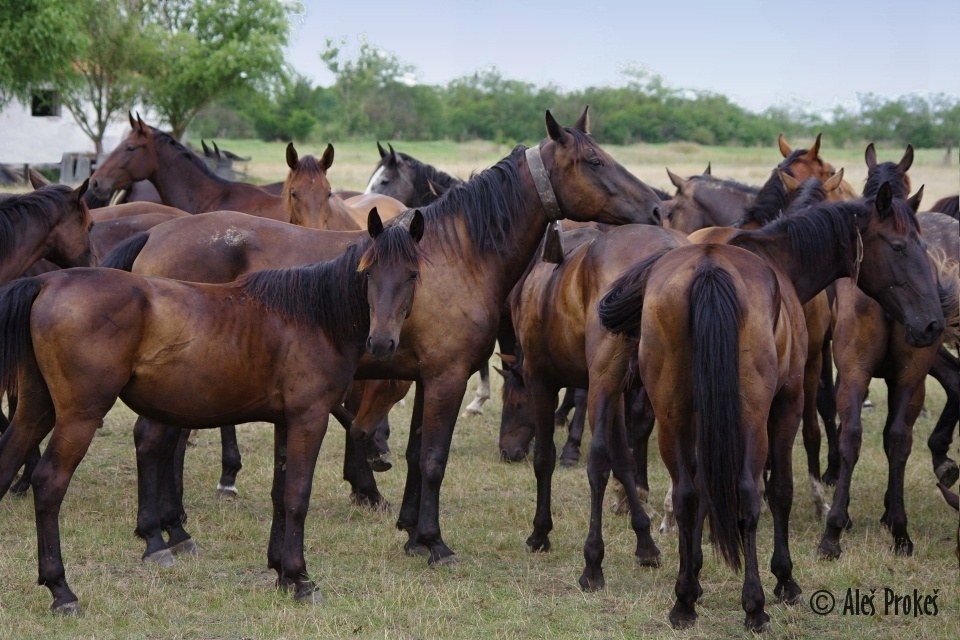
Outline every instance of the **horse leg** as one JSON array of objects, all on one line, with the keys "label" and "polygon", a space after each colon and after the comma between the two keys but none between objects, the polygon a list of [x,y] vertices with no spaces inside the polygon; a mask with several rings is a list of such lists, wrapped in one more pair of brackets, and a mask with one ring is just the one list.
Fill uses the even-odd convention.
[{"label": "horse leg", "polygon": [[[573,390],[574,402],[574,413],[568,429],[568,437],[563,448],[560,458],[560,466],[571,467],[576,465],[580,458],[580,449],[586,418],[587,390],[578,388]],[[556,415],[561,414],[558,408]]]},{"label": "horse leg", "polygon": [[235,499],[238,495],[236,484],[236,476],[242,468],[242,461],[238,443],[235,425],[227,425],[220,428],[221,448],[221,476],[218,482],[216,496],[222,499]]},{"label": "horse leg", "polygon": [[861,410],[870,378],[868,373],[852,371],[848,375],[840,376],[837,394],[838,409],[842,427],[839,440],[840,465],[832,504],[826,518],[825,529],[818,547],[818,554],[821,559],[838,559],[842,551],[840,539],[843,530],[848,527],[850,492],[853,472],[859,457],[862,440]]},{"label": "horse leg", "polygon": [[175,451],[180,435],[180,430],[139,416],[134,426],[134,438],[137,462],[138,508],[135,534],[147,543],[141,560],[165,566],[172,566],[175,561],[162,534],[163,530],[160,516],[162,496],[176,488],[166,487],[163,483],[172,481],[174,475],[164,470],[171,469],[175,463]]},{"label": "horse leg", "polygon": [[584,568],[578,581],[584,591],[596,591],[606,587],[602,567],[605,550],[602,531],[602,520],[604,496],[611,469],[611,464],[606,439],[611,437],[612,425],[623,418],[619,413],[622,409],[619,394],[594,392],[590,389],[592,423],[593,427],[587,470],[591,498],[589,530],[583,548]]},{"label": "horse leg", "polygon": [[477,388],[475,397],[466,408],[463,415],[465,416],[474,415],[481,415],[483,412],[483,405],[491,396],[489,372],[489,363],[485,359],[478,370],[480,380]]},{"label": "horse leg", "polygon": [[288,435],[286,442],[286,469],[281,471],[286,477],[283,483],[283,512],[284,518],[283,539],[280,551],[281,569],[278,575],[278,587],[282,589],[292,589],[297,602],[319,603],[323,600],[315,583],[309,578],[304,557],[304,528],[306,515],[308,511],[315,466],[326,430],[332,405],[342,397],[342,393],[334,396],[330,402],[319,401],[312,409],[286,419]]},{"label": "horse leg", "polygon": [[759,464],[749,465],[749,451],[741,475],[738,488],[740,505],[739,530],[743,542],[744,562],[744,579],[741,598],[742,607],[745,612],[745,625],[748,630],[756,632],[769,629],[769,615],[764,611],[765,599],[764,592],[759,576],[756,541],[756,533],[762,502],[760,487],[765,457],[760,459]]},{"label": "horse leg", "polygon": [[839,467],[839,431],[837,423],[837,413],[836,390],[833,373],[833,358],[831,340],[828,335],[822,348],[821,374],[816,393],[817,412],[821,417],[827,441],[827,467],[821,478],[822,482],[829,486],[835,485]]},{"label": "horse leg", "polygon": [[417,382],[415,386],[414,406],[412,412],[405,458],[407,465],[407,473],[401,506],[396,525],[397,529],[407,532],[408,540],[403,547],[407,555],[429,555],[429,549],[418,542],[417,533],[419,522],[422,483],[420,461],[422,445],[422,432],[424,395],[422,383]]},{"label": "horse leg", "polygon": [[955,484],[960,476],[960,467],[948,455],[954,429],[960,420],[960,361],[945,349],[941,347],[938,351],[936,359],[930,370],[930,375],[936,379],[944,389],[946,400],[940,416],[927,442],[931,455],[935,475],[939,483],[948,488]]},{"label": "horse leg", "polygon": [[[58,416],[49,444],[32,476],[38,543],[38,584],[48,587],[53,597],[51,611],[65,615],[78,615],[80,610],[77,598],[67,583],[63,563],[60,540],[59,518],[60,508],[74,471],[84,456],[96,432],[102,425],[104,410],[93,414],[100,416],[95,418],[66,415]],[[85,411],[87,416],[94,413]]]},{"label": "horse leg", "polygon": [[825,517],[829,507],[826,500],[824,487],[821,480],[819,452],[821,440],[820,427],[817,414],[817,392],[820,382],[822,370],[822,353],[818,351],[816,355],[808,357],[804,367],[802,432],[804,448],[806,453],[810,493],[817,519],[821,520]]},{"label": "horse leg", "polygon": [[[768,432],[770,471],[770,480],[766,487],[774,528],[774,547],[769,568],[778,580],[773,593],[780,602],[791,605],[798,603],[802,591],[792,576],[792,561],[789,546],[789,519],[792,507],[793,493],[792,454],[797,425],[800,400],[794,393],[793,398],[787,398],[782,395],[773,401],[768,422]],[[803,403],[805,412],[808,404],[805,389]]]},{"label": "horse leg", "polygon": [[[354,504],[386,511],[390,509],[390,504],[379,491],[370,462],[373,446],[373,438],[351,435],[352,422],[359,408],[360,399],[349,395],[347,401],[347,406],[338,407],[334,415],[345,429],[345,445],[343,467],[343,479],[351,485],[350,501]],[[378,423],[377,430],[382,427]]]},{"label": "horse leg", "polygon": [[913,554],[913,544],[907,531],[907,519],[904,502],[904,480],[906,463],[912,448],[912,433],[913,425],[923,407],[924,389],[922,376],[916,385],[900,382],[888,392],[888,416],[884,431],[884,447],[888,461],[888,485],[884,500],[886,508],[880,522],[890,529],[893,539],[893,547],[896,555],[908,556]]},{"label": "horse leg", "polygon": [[673,505],[678,527],[679,554],[679,568],[675,588],[676,600],[669,614],[671,625],[676,629],[690,628],[697,620],[695,604],[702,594],[702,588],[699,582],[699,574],[703,564],[702,543],[702,532],[706,511],[705,506],[701,504],[688,469],[681,464],[681,468],[677,470],[679,477],[673,477]]},{"label": "horse leg", "polygon": [[271,491],[272,517],[267,553],[267,567],[277,572],[279,586],[279,578],[282,574],[282,565],[281,550],[285,534],[284,511],[284,498],[285,488],[288,432],[285,423],[281,422],[274,425],[274,454],[273,477]]},{"label": "horse leg", "polygon": [[389,417],[385,415],[377,424],[374,431],[373,436],[368,443],[367,459],[373,471],[378,472],[384,472],[390,470],[392,466],[389,443],[390,428]]},{"label": "horse leg", "polygon": [[552,494],[552,477],[556,462],[556,451],[554,443],[554,422],[553,418],[556,406],[557,390],[544,384],[538,379],[525,380],[527,391],[527,402],[531,404],[533,424],[535,428],[534,443],[534,458],[533,462],[537,488],[536,510],[533,522],[533,531],[526,541],[528,552],[546,552],[550,550],[549,534],[553,528],[551,508]]},{"label": "horse leg", "polygon": [[554,423],[556,428],[567,427],[569,412],[575,408],[575,397],[578,390],[573,387],[566,387],[564,391],[562,398],[556,410]]},{"label": "horse leg", "polygon": [[422,381],[424,387],[422,409],[423,420],[418,463],[422,485],[417,523],[415,543],[430,549],[429,564],[434,565],[456,562],[455,554],[443,541],[439,524],[440,490],[448,458],[454,428],[466,387],[469,371],[447,370],[440,375]]},{"label": "horse leg", "polygon": [[[655,423],[655,418],[650,401],[643,387],[630,387],[624,393],[625,413],[627,417],[627,431],[634,461],[635,484],[641,505],[648,517],[652,517],[656,514],[649,502],[648,464],[647,464],[649,439]],[[613,510],[618,515],[630,512],[630,508],[625,488],[622,490]]]},{"label": "horse leg", "polygon": [[[17,472],[24,465],[24,461],[33,457],[38,451],[38,446],[54,426],[55,420],[54,410],[45,387],[36,395],[36,401],[30,400],[24,403],[28,408],[20,415],[13,415],[12,421],[0,437],[0,499],[10,490]],[[25,481],[29,488],[35,464],[30,469],[30,475],[25,471],[18,483]]]}]

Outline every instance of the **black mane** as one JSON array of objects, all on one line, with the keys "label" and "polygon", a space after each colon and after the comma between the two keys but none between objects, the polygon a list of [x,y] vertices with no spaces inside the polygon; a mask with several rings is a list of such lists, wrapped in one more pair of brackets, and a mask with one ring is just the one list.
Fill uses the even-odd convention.
[{"label": "black mane", "polygon": [[445,192],[462,183],[463,181],[438,169],[434,166],[423,162],[405,153],[401,152],[397,154],[402,161],[413,170],[413,177],[412,181],[418,201],[410,204],[413,206],[424,206],[436,200],[437,196],[430,187],[430,183],[437,185]]},{"label": "black mane", "polygon": [[50,230],[58,217],[50,214],[66,208],[72,189],[65,185],[50,185],[22,195],[14,195],[0,200],[0,255],[6,255],[12,252],[17,242],[16,228],[20,222],[30,222],[43,225]]},{"label": "black mane", "polygon": [[173,148],[176,153],[188,160],[197,168],[203,172],[208,178],[222,184],[226,184],[230,182],[212,171],[203,159],[190,150],[168,133],[154,127],[150,126],[154,140],[158,143],[162,143]]}]

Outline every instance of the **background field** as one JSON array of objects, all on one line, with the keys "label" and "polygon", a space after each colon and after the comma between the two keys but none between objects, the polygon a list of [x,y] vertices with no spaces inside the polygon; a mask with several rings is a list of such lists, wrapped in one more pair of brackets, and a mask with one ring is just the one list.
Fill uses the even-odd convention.
[{"label": "background field", "polygon": [[[530,463],[502,464],[497,455],[499,380],[494,380],[494,395],[483,416],[459,419],[442,494],[441,524],[445,539],[461,558],[457,566],[432,569],[422,559],[403,556],[404,535],[393,527],[396,515],[351,506],[347,486],[341,479],[343,431],[333,422],[318,465],[306,535],[306,560],[327,601],[319,607],[300,606],[273,588],[275,574],[265,569],[272,433],[264,424],[239,428],[245,468],[239,476],[240,499],[220,502],[213,493],[219,471],[219,440],[215,431],[202,432],[187,457],[185,498],[190,516],[189,529],[204,552],[167,570],[141,564],[142,543],[133,536],[136,502],[131,412],[120,405],[112,411],[75,476],[60,514],[67,574],[86,614],[78,620],[64,620],[48,614],[49,591],[36,586],[36,546],[32,499],[3,498],[0,509],[0,638],[672,638],[743,637],[740,580],[706,549],[699,626],[678,634],[667,623],[677,566],[676,536],[654,535],[665,561],[658,571],[633,565],[634,538],[626,519],[606,512],[606,591],[585,595],[577,586],[588,519],[588,487],[583,465],[555,473],[553,552],[533,555],[525,551],[535,504],[535,483]],[[913,558],[893,557],[888,533],[879,526],[886,475],[881,439],[885,400],[884,385],[875,382],[870,396],[877,407],[866,412],[863,452],[855,472],[851,513],[856,526],[843,537],[844,555],[834,563],[818,562],[815,551],[822,530],[808,499],[800,442],[795,449],[795,495],[791,540],[796,576],[805,593],[801,605],[788,608],[773,603],[773,579],[768,570],[773,530],[768,512],[761,518],[759,534],[761,572],[773,625],[770,638],[955,638],[960,627],[960,568],[953,553],[958,520],[936,492],[926,442],[944,397],[935,383],[928,384],[930,414],[919,419],[907,472],[906,500],[915,550]],[[666,145],[607,148],[625,165],[653,186],[668,187],[664,166],[682,175],[699,173],[711,160],[715,175],[760,184],[780,157],[775,149],[729,149]],[[854,588],[937,595],[938,616],[813,614],[807,599],[822,588],[840,597]],[[499,159],[510,150],[493,144],[405,143],[396,147],[462,177]],[[330,178],[336,188],[361,188],[377,159],[375,144],[338,143]],[[941,167],[942,151],[920,152],[911,173],[915,185],[927,183],[926,204],[957,190],[957,167]],[[398,506],[406,467],[403,457],[412,401],[392,412],[394,469],[377,477],[384,495]],[[283,146],[244,141],[218,141],[223,148],[254,157],[247,170],[261,182],[284,177]],[[823,156],[846,169],[852,185],[859,188],[865,175],[861,150],[824,151]],[[666,475],[655,451],[651,453],[651,485],[657,503],[666,488]],[[879,149],[880,159],[899,159],[903,149]],[[300,155],[323,151],[304,146]]]}]

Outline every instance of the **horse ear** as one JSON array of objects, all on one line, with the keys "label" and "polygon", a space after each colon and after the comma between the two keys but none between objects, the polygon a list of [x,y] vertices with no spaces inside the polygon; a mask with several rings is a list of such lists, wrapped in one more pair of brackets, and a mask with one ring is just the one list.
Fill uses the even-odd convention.
[{"label": "horse ear", "polygon": [[778,137],[778,145],[780,152],[784,158],[788,157],[792,153],[792,149],[786,140],[782,132]]},{"label": "horse ear", "polygon": [[293,142],[292,141],[287,144],[286,150],[286,161],[288,166],[291,170],[296,169],[299,159],[298,154],[296,150]]},{"label": "horse ear", "polygon": [[919,212],[919,208],[922,200],[925,185],[921,185],[921,186],[913,196],[908,199],[908,203],[915,213]]},{"label": "horse ear", "polygon": [[373,207],[368,214],[368,232],[371,237],[375,239],[383,232],[383,224],[378,212],[377,207]]},{"label": "horse ear", "polygon": [[904,154],[897,166],[898,173],[905,174],[909,170],[912,165],[914,158],[914,150],[911,144],[908,144]]},{"label": "horse ear", "polygon": [[423,215],[419,209],[415,210],[410,223],[409,230],[411,235],[415,242],[419,242],[423,235],[425,226]]},{"label": "horse ear", "polygon": [[797,190],[801,184],[799,180],[785,171],[777,169],[777,173],[780,180],[789,193]]},{"label": "horse ear", "polygon": [[398,163],[398,158],[396,152],[393,147],[391,143],[388,143],[389,152],[390,156],[390,161],[393,165]]},{"label": "horse ear", "polygon": [[144,132],[145,129],[145,125],[140,116],[139,112],[138,111],[136,115],[137,121],[137,125],[138,131],[143,132]]},{"label": "horse ear", "polygon": [[321,164],[326,172],[332,165],[334,160],[334,146],[329,142],[321,158]]},{"label": "horse ear", "polygon": [[877,165],[876,151],[873,143],[872,142],[867,145],[865,152],[865,162],[869,170],[874,169]]},{"label": "horse ear", "polygon": [[89,178],[87,178],[73,193],[74,198],[78,203],[83,201],[83,195],[87,192],[89,184]]},{"label": "horse ear", "polygon": [[223,156],[220,149],[215,141],[212,141],[215,156],[219,161],[219,159],[223,159]]},{"label": "horse ear", "polygon": [[387,154],[387,152],[382,145],[378,139],[377,144],[376,142],[378,150],[381,160],[384,159]]},{"label": "horse ear", "polygon": [[578,129],[583,132],[589,134],[589,105],[586,105],[582,113],[574,125],[574,128]]},{"label": "horse ear", "polygon": [[666,169],[669,178],[671,182],[678,190],[678,191],[682,191],[689,181],[684,179],[670,171],[668,167]]},{"label": "horse ear", "polygon": [[880,186],[875,199],[875,207],[881,220],[883,219],[892,212],[892,189],[889,182],[885,182]]},{"label": "horse ear", "polygon": [[835,174],[826,180],[823,184],[824,191],[828,193],[835,190],[840,187],[843,182],[844,169],[840,168]]},{"label": "horse ear", "polygon": [[34,169],[31,166],[28,171],[28,178],[30,182],[34,189],[38,189],[44,186],[50,185],[52,183],[44,177],[44,176]]},{"label": "horse ear", "polygon": [[128,116],[131,128],[132,129],[136,129],[136,122],[133,117],[132,111],[128,111]]},{"label": "horse ear", "polygon": [[708,176],[712,176],[712,163],[708,162],[708,164],[706,168],[703,173],[703,175]]},{"label": "horse ear", "polygon": [[818,133],[814,143],[808,151],[806,156],[812,160],[819,156],[819,151],[821,144],[822,133]]},{"label": "horse ear", "polygon": [[550,138],[556,142],[562,144],[565,142],[565,138],[568,134],[563,129],[561,125],[556,120],[548,108],[545,117],[547,132]]},{"label": "horse ear", "polygon": [[212,153],[211,149],[206,144],[205,140],[201,139],[201,145],[203,152],[204,156],[208,158],[211,157],[211,153]]}]

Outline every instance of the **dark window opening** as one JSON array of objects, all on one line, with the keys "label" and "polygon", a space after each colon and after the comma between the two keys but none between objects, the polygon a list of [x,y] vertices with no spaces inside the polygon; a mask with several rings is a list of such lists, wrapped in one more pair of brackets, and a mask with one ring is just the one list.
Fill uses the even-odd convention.
[{"label": "dark window opening", "polygon": [[33,93],[31,103],[31,115],[36,117],[53,116],[60,116],[61,107],[56,90],[41,90]]}]

